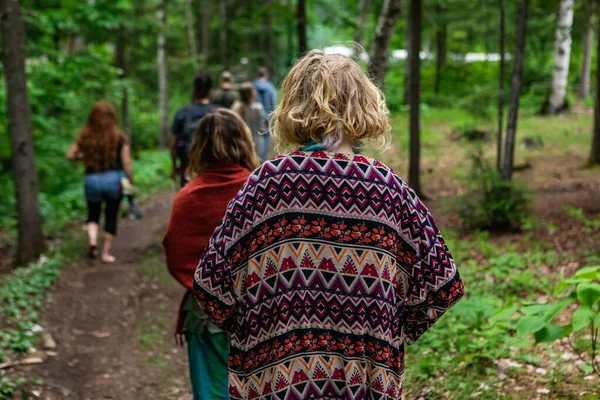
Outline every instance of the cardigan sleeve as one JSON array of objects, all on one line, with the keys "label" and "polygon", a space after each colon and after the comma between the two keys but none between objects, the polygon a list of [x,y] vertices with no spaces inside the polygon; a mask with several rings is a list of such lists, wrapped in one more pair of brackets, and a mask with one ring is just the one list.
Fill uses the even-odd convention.
[{"label": "cardigan sleeve", "polygon": [[404,335],[407,343],[412,344],[436,322],[439,318],[461,298],[464,293],[464,286],[451,254],[445,242],[430,213],[428,211],[424,219],[418,249],[417,257],[410,270],[408,280],[410,284],[406,296],[403,313]]}]

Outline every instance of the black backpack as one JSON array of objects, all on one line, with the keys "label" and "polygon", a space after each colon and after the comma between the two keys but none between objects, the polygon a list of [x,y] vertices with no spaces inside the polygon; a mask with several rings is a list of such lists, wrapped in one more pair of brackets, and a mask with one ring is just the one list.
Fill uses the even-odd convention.
[{"label": "black backpack", "polygon": [[191,109],[192,105],[188,105],[190,106],[185,107],[184,112],[185,116],[182,135],[177,139],[176,144],[176,149],[177,157],[181,160],[182,166],[187,166],[188,162],[188,152],[195,137],[201,118],[194,120],[192,117],[192,111]]}]

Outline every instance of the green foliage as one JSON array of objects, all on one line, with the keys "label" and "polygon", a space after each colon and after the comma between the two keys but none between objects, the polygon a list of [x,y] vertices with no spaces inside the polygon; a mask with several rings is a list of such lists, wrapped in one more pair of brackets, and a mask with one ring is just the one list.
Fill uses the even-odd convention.
[{"label": "green foliage", "polygon": [[[534,334],[536,343],[549,342],[564,338],[572,333],[581,331],[589,328],[591,332],[591,345],[588,350],[591,356],[591,365],[592,371],[597,371],[600,375],[600,369],[597,362],[593,357],[598,341],[598,328],[600,324],[600,265],[581,268],[573,277],[562,281],[554,288],[554,295],[558,298],[552,303],[536,303],[523,306],[521,310],[524,316],[517,325],[517,330],[520,335],[527,335]],[[558,325],[553,322],[560,313],[568,308],[572,309],[576,309],[572,312],[570,325]]]},{"label": "green foliage", "polygon": [[36,264],[31,264],[27,267],[17,269],[11,274],[0,280],[0,313],[2,320],[3,330],[0,334],[0,361],[6,358],[8,351],[24,352],[31,348],[35,335],[42,330],[38,323],[39,316],[38,311],[43,305],[55,280],[59,274],[62,260],[58,255],[50,259],[45,259]]},{"label": "green foliage", "polygon": [[460,198],[457,203],[457,210],[463,222],[472,229],[484,229],[495,230],[518,229],[523,225],[529,215],[528,210],[531,201],[529,192],[513,181],[503,180],[497,170],[490,165],[483,157],[481,147],[471,154],[472,166],[471,173],[467,184],[468,188],[467,193]]}]

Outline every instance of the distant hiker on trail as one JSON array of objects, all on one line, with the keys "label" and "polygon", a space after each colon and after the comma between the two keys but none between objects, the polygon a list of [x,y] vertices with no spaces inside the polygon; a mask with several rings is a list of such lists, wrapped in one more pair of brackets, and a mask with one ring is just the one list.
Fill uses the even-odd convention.
[{"label": "distant hiker on trail", "polygon": [[105,101],[99,101],[93,107],[90,113],[86,124],[81,130],[77,139],[71,146],[66,155],[67,159],[74,161],[82,159],[86,168],[84,181],[85,195],[88,207],[87,229],[89,240],[88,257],[96,259],[100,215],[103,202],[105,206],[104,242],[101,254],[101,260],[106,263],[110,263],[116,260],[111,254],[111,246],[117,231],[118,210],[122,197],[121,179],[124,172],[132,188],[133,178],[133,171],[130,152],[130,147],[126,135],[119,129],[116,112],[113,105]]},{"label": "distant hiker on trail", "polygon": [[404,366],[404,344],[414,343],[447,310],[462,297],[464,286],[450,253],[429,211],[410,188],[389,168],[378,160],[353,153],[352,145],[371,140],[383,146],[390,127],[383,95],[351,58],[338,54],[326,55],[320,50],[313,50],[297,62],[283,82],[281,103],[274,113],[274,133],[284,154],[266,161],[257,169],[228,206],[223,220],[214,233],[196,271],[193,292],[202,308],[216,325],[231,333],[229,364],[229,393],[231,399],[372,399],[395,400],[402,398]]},{"label": "distant hiker on trail", "polygon": [[191,381],[195,400],[214,399],[228,399],[228,376],[227,365],[229,341],[228,335],[211,323],[191,294],[194,272],[212,234],[224,215],[229,202],[240,189],[250,174],[260,163],[255,153],[250,132],[240,117],[230,110],[219,109],[208,114],[201,120],[197,134],[189,153],[188,173],[193,180],[177,194],[166,234],[163,242],[169,271],[177,281],[187,289],[181,304],[176,330],[176,343],[182,345],[187,340]]},{"label": "distant hiker on trail", "polygon": [[215,91],[211,98],[211,103],[227,108],[231,108],[232,104],[238,99],[238,94],[234,87],[234,78],[232,74],[228,71],[224,71],[221,75],[220,80],[220,88]]},{"label": "distant hiker on trail", "polygon": [[[257,94],[257,101],[261,104],[268,119],[269,120],[277,104],[275,85],[269,80],[269,70],[265,67],[260,67],[257,73],[257,78],[254,82],[254,86]],[[270,132],[267,132],[264,136],[264,144],[267,155],[270,150]]]},{"label": "distant hiker on trail", "polygon": [[186,185],[187,181],[185,173],[188,166],[188,151],[192,143],[198,129],[199,121],[208,113],[218,107],[210,103],[209,99],[212,87],[212,81],[209,75],[205,73],[199,73],[194,80],[193,96],[192,103],[178,110],[174,118],[171,129],[173,135],[170,144],[174,175],[179,172],[181,188]]},{"label": "distant hiker on trail", "polygon": [[255,146],[256,152],[262,161],[266,160],[269,152],[268,141],[266,136],[268,133],[267,119],[262,105],[256,101],[256,92],[251,82],[241,84],[239,92],[241,97],[232,106],[232,110],[239,114],[246,123],[250,129]]}]

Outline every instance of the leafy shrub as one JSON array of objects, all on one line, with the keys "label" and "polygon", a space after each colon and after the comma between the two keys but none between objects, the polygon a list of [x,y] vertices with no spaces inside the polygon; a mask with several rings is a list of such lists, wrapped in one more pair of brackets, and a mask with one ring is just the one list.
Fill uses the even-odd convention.
[{"label": "leafy shrub", "polygon": [[519,229],[529,216],[528,209],[531,202],[530,193],[515,182],[503,180],[498,172],[483,157],[481,147],[471,154],[472,168],[467,184],[468,188],[467,193],[460,198],[457,203],[457,210],[463,222],[472,229],[499,230]]},{"label": "leafy shrub", "polygon": [[[549,303],[536,303],[523,306],[521,310],[524,316],[517,325],[517,332],[522,335],[534,334],[536,343],[551,342],[566,337],[572,333],[589,329],[591,333],[590,355],[591,360],[587,368],[588,373],[593,371],[600,375],[600,365],[595,358],[598,346],[600,319],[600,265],[580,269],[572,278],[566,279],[557,285],[554,290],[555,302]],[[557,325],[552,323],[562,311],[576,304],[576,309],[572,314],[570,323],[566,325]],[[581,369],[586,373],[585,367]]]}]

